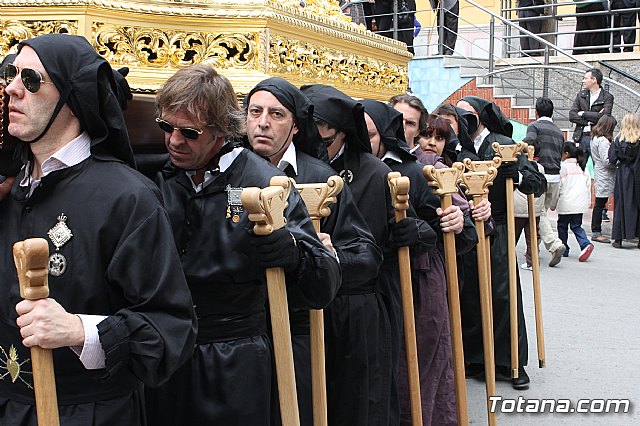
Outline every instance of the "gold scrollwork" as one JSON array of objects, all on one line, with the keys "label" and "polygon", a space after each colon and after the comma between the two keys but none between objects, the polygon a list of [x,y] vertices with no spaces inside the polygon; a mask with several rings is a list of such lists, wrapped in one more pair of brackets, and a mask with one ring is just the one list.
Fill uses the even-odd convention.
[{"label": "gold scrollwork", "polygon": [[257,35],[252,33],[216,33],[163,30],[138,27],[126,27],[101,23],[93,23],[93,43],[98,53],[113,64],[125,64],[129,66],[141,66],[161,68],[171,68],[185,66],[196,63],[209,63],[218,68],[243,68],[253,69],[257,67]]},{"label": "gold scrollwork", "polygon": [[405,91],[407,86],[407,66],[373,58],[315,45],[297,40],[288,39],[277,35],[272,35],[270,45],[269,62],[270,72],[279,74],[296,75],[309,82],[318,81],[327,84],[340,84],[348,87],[359,86],[363,88],[379,88],[401,92]]},{"label": "gold scrollwork", "polygon": [[43,21],[0,20],[0,56],[4,56],[16,45],[22,41],[31,38],[44,34],[57,33],[77,34],[78,25],[77,21],[65,21],[61,20]]}]

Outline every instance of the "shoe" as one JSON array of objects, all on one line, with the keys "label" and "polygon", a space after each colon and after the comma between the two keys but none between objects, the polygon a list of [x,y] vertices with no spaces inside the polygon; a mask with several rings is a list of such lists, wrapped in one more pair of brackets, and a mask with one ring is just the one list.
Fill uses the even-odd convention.
[{"label": "shoe", "polygon": [[532,271],[532,265],[530,265],[525,262],[520,265],[520,268],[524,270]]},{"label": "shoe", "polygon": [[512,387],[517,390],[525,390],[529,388],[530,383],[530,379],[523,366],[518,369],[518,378],[516,379],[512,379]]},{"label": "shoe", "polygon": [[478,363],[470,363],[465,366],[465,377],[468,378],[476,378],[481,376],[484,375],[485,371],[484,364]]},{"label": "shoe", "polygon": [[593,251],[594,247],[593,244],[590,244],[582,250],[580,254],[578,259],[580,262],[584,262],[589,259],[590,256]]},{"label": "shoe", "polygon": [[606,213],[607,212],[603,212],[602,218],[602,222],[610,222],[610,218],[609,217]]},{"label": "shoe", "polygon": [[600,233],[599,234],[595,234],[595,232],[592,236],[592,241],[593,241],[601,243],[609,243],[612,241]]},{"label": "shoe", "polygon": [[[559,247],[559,248],[552,252],[552,256],[548,266],[552,267],[556,266],[561,260],[562,256],[567,257],[568,255],[568,251],[564,244]],[[567,255],[563,255],[566,253],[567,251]]]},{"label": "shoe", "polygon": [[612,244],[613,247],[616,248],[622,248],[622,241],[620,240],[614,240]]}]

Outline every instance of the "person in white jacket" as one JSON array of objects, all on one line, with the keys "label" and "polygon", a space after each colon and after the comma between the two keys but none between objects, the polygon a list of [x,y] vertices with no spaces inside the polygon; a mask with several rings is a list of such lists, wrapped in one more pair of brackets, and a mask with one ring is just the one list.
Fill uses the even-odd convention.
[{"label": "person in white jacket", "polygon": [[589,209],[591,193],[591,179],[589,173],[585,170],[587,158],[583,150],[570,141],[564,144],[560,175],[560,195],[556,208],[558,215],[557,227],[559,238],[567,248],[563,256],[568,257],[569,247],[567,243],[569,225],[576,238],[581,250],[579,261],[584,263],[590,256],[594,247],[588,238],[585,231],[582,227],[583,214]]}]

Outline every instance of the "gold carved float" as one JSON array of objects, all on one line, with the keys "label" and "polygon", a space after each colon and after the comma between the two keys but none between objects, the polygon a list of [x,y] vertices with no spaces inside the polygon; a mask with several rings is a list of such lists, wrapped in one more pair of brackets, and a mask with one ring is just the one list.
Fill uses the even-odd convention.
[{"label": "gold carved float", "polygon": [[231,80],[239,96],[246,94],[256,83],[270,76],[284,77],[296,85],[319,83],[329,84],[353,96],[384,100],[407,89],[407,66],[410,56],[403,43],[370,33],[362,26],[357,26],[342,14],[336,0],[203,0],[196,2],[149,0],[118,1],[100,0],[0,0],[0,56],[5,56],[20,40],[46,33],[70,33],[84,36],[116,68],[126,66],[130,68],[128,81],[136,94],[153,94],[165,79],[181,67],[200,62],[210,63]]}]

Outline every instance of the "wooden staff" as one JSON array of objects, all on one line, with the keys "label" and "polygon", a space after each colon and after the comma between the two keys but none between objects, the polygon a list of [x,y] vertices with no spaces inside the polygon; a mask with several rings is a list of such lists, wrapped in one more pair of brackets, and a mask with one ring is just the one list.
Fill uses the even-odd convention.
[{"label": "wooden staff", "polygon": [[[506,195],[508,243],[510,309],[511,353],[512,379],[517,379],[519,375],[518,332],[517,301],[517,269],[515,231],[514,193],[513,178],[506,178]],[[494,142],[492,146],[495,151],[501,156],[503,163],[517,162],[517,157],[524,148],[524,144],[520,142],[510,145],[504,145]]]},{"label": "wooden staff", "polygon": [[[406,356],[409,387],[412,424],[418,426],[422,426],[422,412],[417,348],[412,286],[410,256],[409,247],[398,247],[398,256],[403,309]],[[397,172],[389,172],[388,177],[388,183],[390,188],[392,204],[395,210],[395,221],[398,222],[407,218],[406,211],[409,207],[409,194],[410,182],[409,178]]]},{"label": "wooden staff", "polygon": [[[546,368],[543,324],[541,294],[540,279],[539,256],[537,237],[536,215],[535,208],[535,201],[534,194],[527,194],[531,245],[531,252],[533,272],[533,284],[536,327],[537,345],[539,364],[539,368]],[[529,161],[532,161],[534,157],[534,146],[528,146],[527,149]]]},{"label": "wooden staff", "polygon": [[[284,270],[280,267],[266,269],[266,276],[273,335],[275,360],[281,414],[283,426],[300,426],[300,420],[296,389],[293,355]],[[285,224],[283,213],[288,204],[287,202],[290,186],[286,188],[272,181],[270,186],[263,189],[252,187],[243,189],[241,197],[242,204],[249,214],[249,220],[255,222],[253,232],[257,235],[269,235],[275,230],[282,228]]]},{"label": "wooden staff", "polygon": [[[327,411],[326,382],[325,348],[324,341],[324,326],[323,311],[312,309],[310,313],[311,370],[312,374],[313,420],[315,426],[328,426]],[[336,197],[343,190],[344,180],[338,176],[330,176],[326,183],[294,184],[306,206],[313,223],[316,232],[320,232],[320,220],[330,215],[331,211],[329,205],[337,201]]]},{"label": "wooden staff", "polygon": [[[485,375],[487,401],[488,425],[496,425],[496,413],[490,409],[491,403],[490,396],[496,396],[493,324],[490,301],[492,297],[488,283],[491,270],[487,266],[487,258],[484,228],[484,221],[476,220],[475,223],[479,240],[477,250],[480,302],[482,319],[482,323]],[[497,174],[497,168],[491,167],[485,172],[470,172],[462,174],[462,183],[466,188],[466,194],[473,196],[474,205],[478,205],[488,192],[488,186],[491,185]]]},{"label": "wooden staff", "polygon": [[[460,306],[455,243],[455,237],[453,233],[447,231],[444,235],[445,258],[451,332],[454,369],[457,417],[459,426],[464,426],[468,424],[468,411],[466,389]],[[429,180],[429,185],[437,188],[434,192],[441,197],[441,209],[445,210],[452,205],[452,193],[458,193],[457,183],[464,169],[464,164],[457,162],[450,168],[437,169],[433,166],[428,165],[423,168],[423,172]]]},{"label": "wooden staff", "polygon": [[[49,253],[47,240],[40,238],[33,238],[15,243],[13,247],[13,254],[20,286],[20,294],[23,299],[30,300],[44,299],[49,297],[48,278],[48,265]],[[30,350],[33,375],[37,417],[39,426],[59,426],[58,408],[52,350],[33,345]]]},{"label": "wooden staff", "polygon": [[[468,170],[475,172],[486,172],[492,167],[498,169],[502,162],[502,158],[496,156],[491,161],[473,161],[468,158],[464,159],[463,162]],[[492,288],[491,265],[491,258],[490,254],[491,250],[490,237],[485,235],[484,243],[486,256],[485,257],[486,266],[488,273],[487,280],[490,298],[489,299],[491,322],[493,325],[493,297]],[[488,193],[483,195],[483,199],[488,199]],[[493,340],[493,327],[491,333]]]}]

